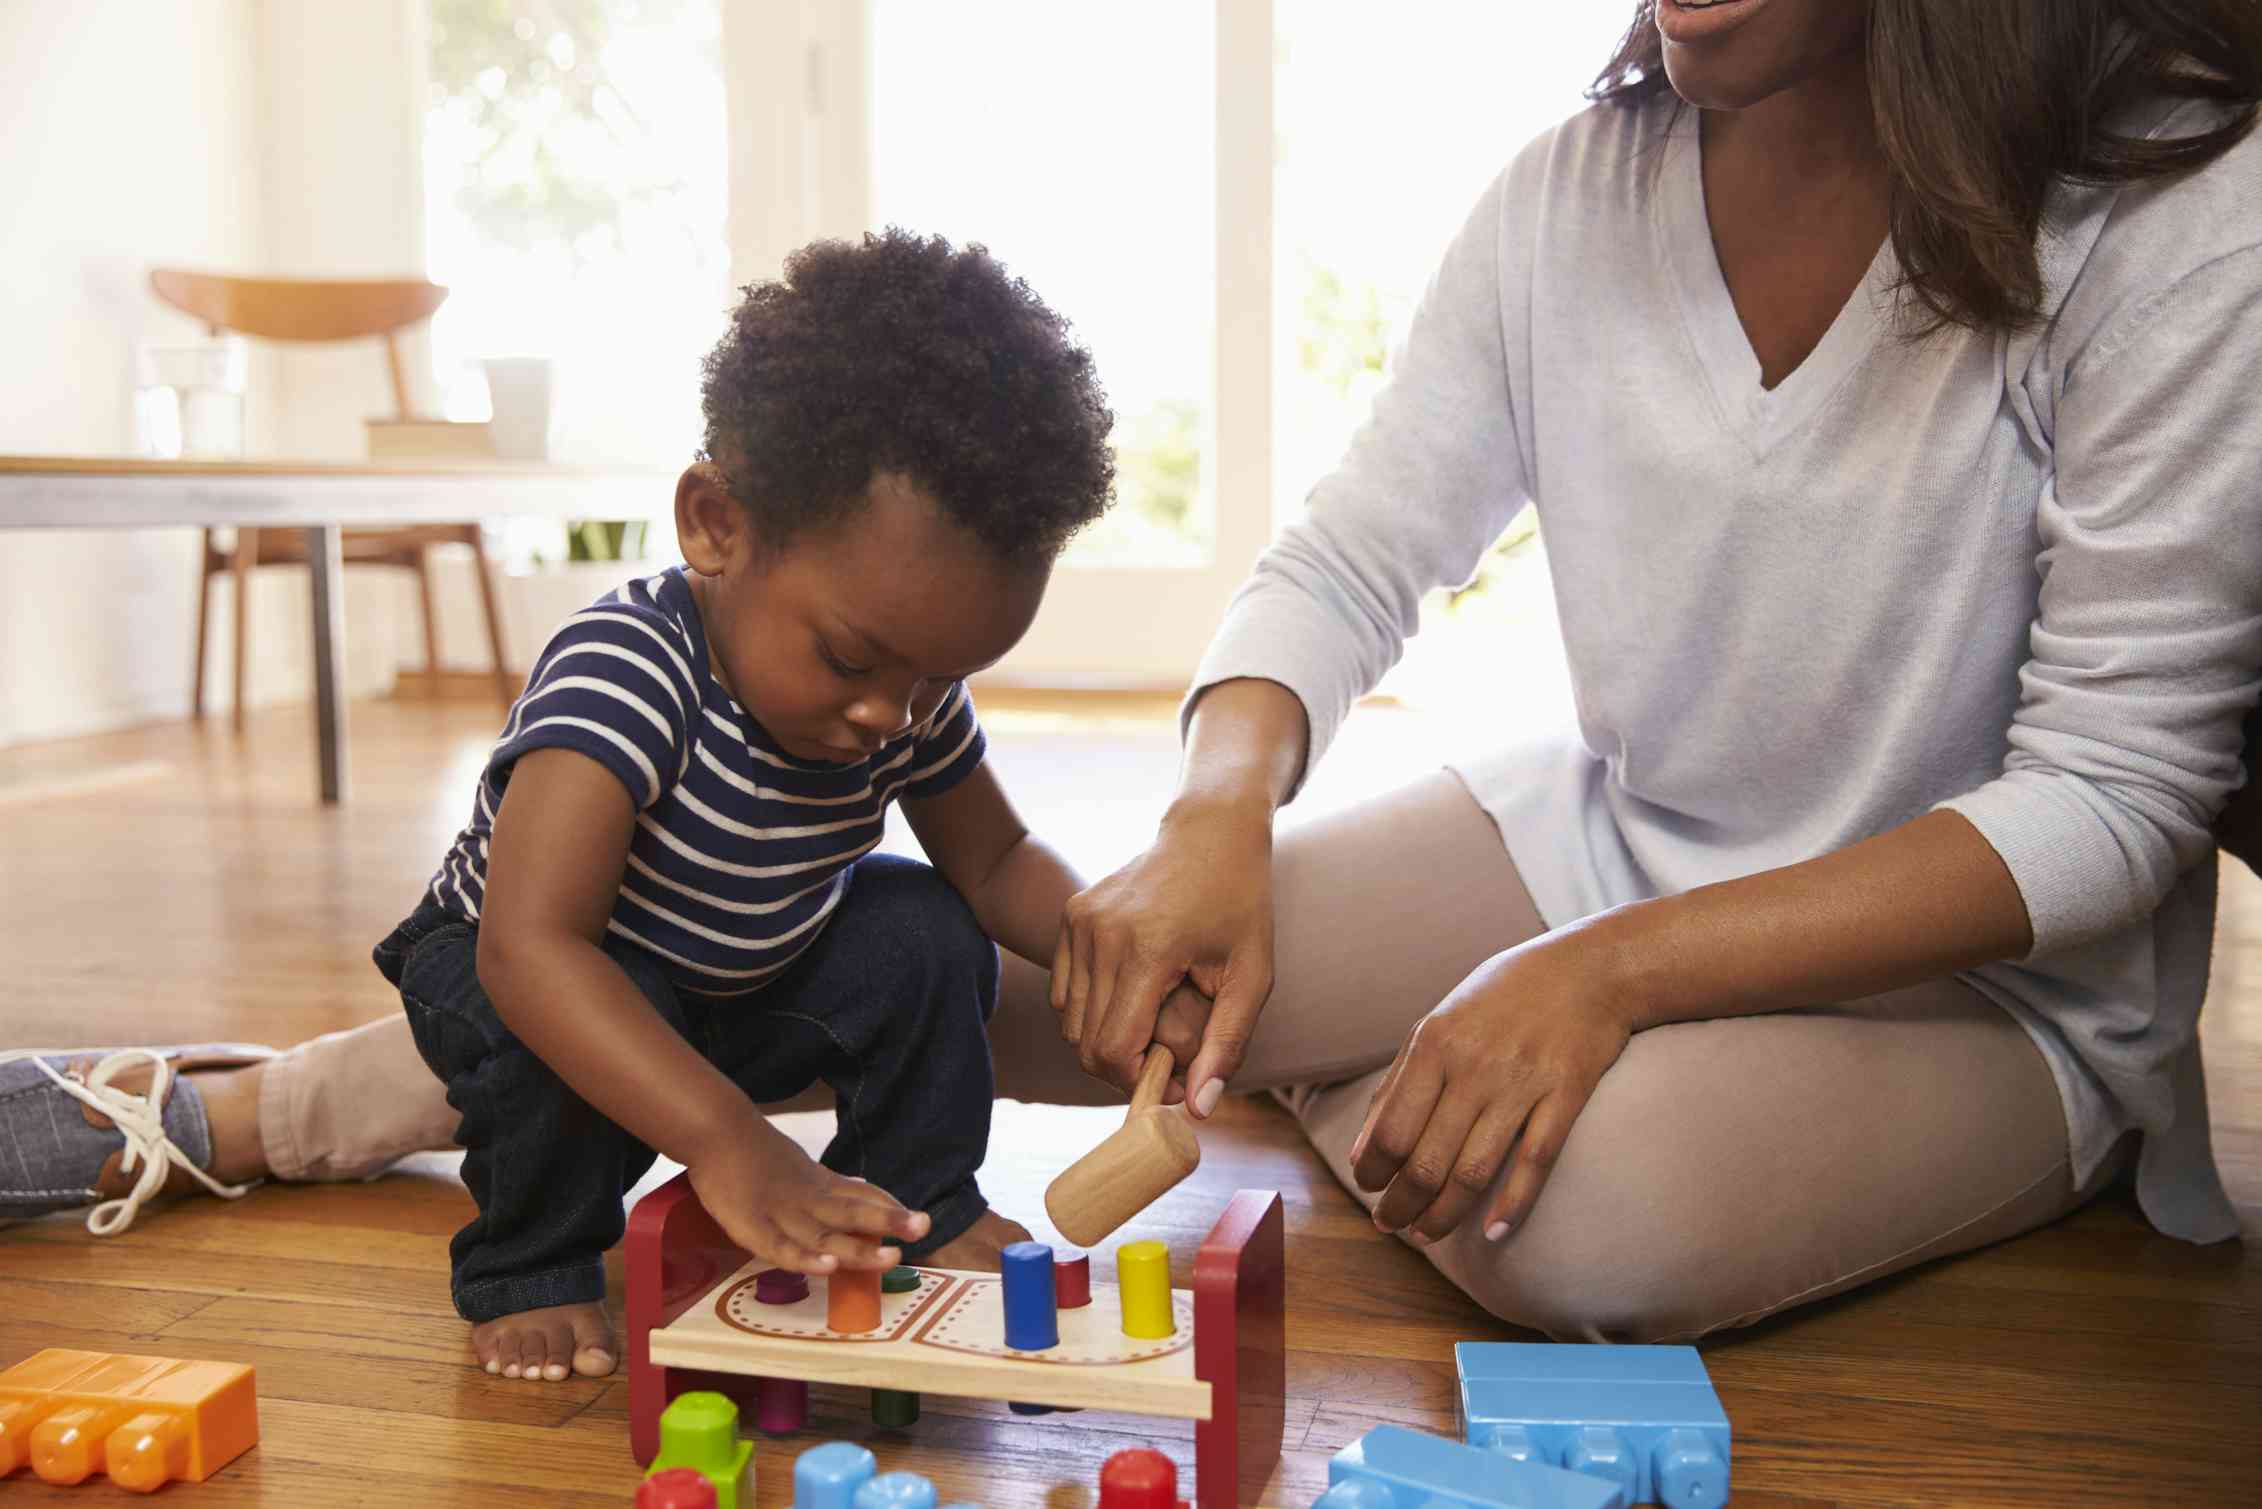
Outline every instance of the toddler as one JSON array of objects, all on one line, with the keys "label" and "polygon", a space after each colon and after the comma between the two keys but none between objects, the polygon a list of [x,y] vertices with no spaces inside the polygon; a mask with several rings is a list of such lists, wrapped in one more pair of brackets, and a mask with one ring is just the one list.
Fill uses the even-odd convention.
[{"label": "toddler", "polygon": [[[568,621],[547,646],[480,775],[472,813],[413,913],[375,949],[428,1064],[448,1086],[477,1215],[452,1241],[452,1294],[487,1372],[552,1380],[613,1367],[601,1255],[624,1234],[623,1196],[659,1152],[680,1161],[720,1227],[764,1264],[817,1273],[901,1262],[995,1268],[998,1248],[1028,1233],[987,1208],[974,1176],[985,1155],[993,1092],[985,1023],[996,997],[999,945],[1048,966],[1075,873],[1021,824],[990,768],[964,679],[1000,659],[1030,627],[1059,549],[1111,499],[1110,413],[1088,357],[1059,317],[985,252],[891,230],[855,245],[820,242],[789,259],[781,281],[751,287],[704,369],[704,454],[675,484],[682,566],[626,585]],[[838,1133],[814,1162],[756,1110],[821,1080],[835,1093]],[[877,854],[888,804],[898,802],[933,866]]]}]

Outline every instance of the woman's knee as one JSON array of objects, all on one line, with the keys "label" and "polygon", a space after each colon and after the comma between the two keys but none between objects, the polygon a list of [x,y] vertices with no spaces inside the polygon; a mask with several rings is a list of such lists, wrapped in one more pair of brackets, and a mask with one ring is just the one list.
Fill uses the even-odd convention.
[{"label": "woman's knee", "polygon": [[[1487,1242],[1474,1219],[1433,1250],[1440,1267],[1499,1318],[1566,1340],[1648,1342],[1692,1336],[1725,1324],[1749,1307],[1747,1244],[1759,1236],[1739,1228],[1723,1183],[1731,1178],[1714,1145],[1693,1131],[1701,1115],[1674,1074],[1677,1059],[1659,1043],[1623,1057],[1576,1123],[1547,1184],[1520,1229],[1499,1242]],[[1660,1135],[1678,1125],[1684,1135]]]},{"label": "woman's knee", "polygon": [[1651,1224],[1643,1202],[1629,1189],[1598,1207],[1570,1189],[1550,1190],[1566,1218],[1549,1221],[1538,1208],[1523,1230],[1498,1243],[1486,1241],[1473,1222],[1433,1249],[1433,1260],[1487,1310],[1502,1320],[1566,1341],[1645,1343],[1696,1335],[1714,1326],[1719,1282],[1708,1261]]}]

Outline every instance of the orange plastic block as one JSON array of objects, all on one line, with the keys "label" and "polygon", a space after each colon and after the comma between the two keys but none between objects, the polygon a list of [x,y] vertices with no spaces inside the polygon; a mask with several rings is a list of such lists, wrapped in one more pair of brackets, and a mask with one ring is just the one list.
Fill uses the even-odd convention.
[{"label": "orange plastic block", "polygon": [[48,1348],[0,1373],[0,1479],[28,1463],[44,1482],[69,1486],[101,1472],[121,1487],[148,1493],[175,1479],[200,1482],[258,1442],[254,1369],[249,1366]]}]

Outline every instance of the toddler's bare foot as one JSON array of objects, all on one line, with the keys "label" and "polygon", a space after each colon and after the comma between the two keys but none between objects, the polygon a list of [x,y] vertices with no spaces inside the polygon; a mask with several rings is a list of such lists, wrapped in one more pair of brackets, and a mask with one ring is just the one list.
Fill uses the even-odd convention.
[{"label": "toddler's bare foot", "polygon": [[1032,1240],[1032,1235],[1026,1227],[989,1208],[966,1231],[921,1259],[920,1266],[980,1272],[996,1272],[1002,1269],[1002,1248],[1013,1243]]},{"label": "toddler's bare foot", "polygon": [[571,1372],[587,1377],[607,1376],[615,1367],[614,1341],[603,1305],[592,1303],[537,1308],[474,1325],[471,1337],[475,1354],[486,1372],[510,1378],[561,1382]]}]

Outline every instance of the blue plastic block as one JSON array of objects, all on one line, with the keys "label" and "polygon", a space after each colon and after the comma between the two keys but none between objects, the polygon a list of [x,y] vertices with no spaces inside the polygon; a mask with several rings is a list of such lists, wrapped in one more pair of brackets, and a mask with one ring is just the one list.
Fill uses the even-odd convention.
[{"label": "blue plastic block", "polygon": [[834,1441],[803,1451],[795,1462],[793,1509],[851,1509],[858,1490],[874,1477],[877,1462],[869,1450],[849,1442]]},{"label": "blue plastic block", "polygon": [[1395,1425],[1378,1425],[1334,1456],[1329,1465],[1329,1488],[1313,1509],[1623,1509],[1627,1502],[1621,1489],[1598,1479],[1539,1464],[1507,1461],[1498,1455]]},{"label": "blue plastic block", "polygon": [[1455,1344],[1456,1363],[1461,1378],[1581,1381],[1633,1381],[1711,1384],[1700,1355],[1694,1347],[1539,1343],[1462,1343]]},{"label": "blue plastic block", "polygon": [[873,1477],[856,1490],[851,1509],[935,1509],[937,1494],[931,1482],[920,1474],[904,1471],[896,1471]]},{"label": "blue plastic block", "polygon": [[1037,1352],[1060,1345],[1060,1313],[1054,1307],[1052,1280],[1052,1249],[1041,1242],[1013,1242],[1002,1254],[1005,1272],[1005,1344],[1017,1352]]},{"label": "blue plastic block", "polygon": [[1731,1428],[1694,1348],[1555,1344],[1463,1343],[1456,1346],[1461,1424],[1466,1442],[1512,1458],[1580,1471],[1625,1487],[1629,1503],[1661,1503],[1672,1509],[1717,1509],[1727,1501],[1731,1463]]}]

